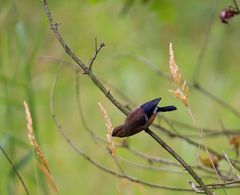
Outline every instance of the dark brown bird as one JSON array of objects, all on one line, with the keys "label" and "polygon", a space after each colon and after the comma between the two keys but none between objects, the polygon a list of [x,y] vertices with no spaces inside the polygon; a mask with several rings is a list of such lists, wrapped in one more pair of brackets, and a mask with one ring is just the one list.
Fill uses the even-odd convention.
[{"label": "dark brown bird", "polygon": [[172,111],[178,109],[174,106],[170,106],[160,107],[157,106],[161,98],[156,98],[158,99],[155,99],[145,103],[139,107],[128,113],[128,114],[125,120],[124,124],[118,126],[113,129],[112,136],[117,137],[126,137],[131,136],[139,132],[148,128],[152,123],[159,112],[165,112]]}]

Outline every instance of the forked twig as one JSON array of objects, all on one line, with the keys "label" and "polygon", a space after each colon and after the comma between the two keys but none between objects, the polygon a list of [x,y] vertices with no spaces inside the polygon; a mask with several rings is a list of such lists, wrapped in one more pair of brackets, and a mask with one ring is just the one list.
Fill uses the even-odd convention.
[{"label": "forked twig", "polygon": [[100,43],[98,47],[97,40],[95,37],[95,53],[89,62],[88,66],[90,70],[92,70],[92,66],[97,57],[98,54],[103,47],[106,46],[104,43]]}]

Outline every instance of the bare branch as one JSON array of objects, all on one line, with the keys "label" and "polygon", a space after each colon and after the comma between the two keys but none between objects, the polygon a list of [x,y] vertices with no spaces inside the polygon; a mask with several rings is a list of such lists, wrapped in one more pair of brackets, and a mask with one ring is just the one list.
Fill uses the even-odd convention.
[{"label": "bare branch", "polygon": [[95,37],[95,54],[94,55],[89,62],[88,66],[90,70],[92,70],[92,66],[97,57],[98,54],[103,47],[106,46],[104,43],[100,43],[98,47],[97,44],[98,46],[97,41],[97,40]]},{"label": "bare branch", "polygon": [[[211,189],[216,189],[220,187],[229,187],[227,188],[231,187],[234,188],[235,187],[239,188],[240,186],[240,185],[234,185],[236,184],[240,184],[240,181],[238,180],[233,180],[235,181],[231,181],[223,183],[211,184],[207,184],[208,187],[211,187]],[[199,188],[200,188],[200,186],[196,186]]]},{"label": "bare branch", "polygon": [[[199,147],[199,143],[195,142],[194,140],[190,139],[189,138],[179,134],[176,134],[165,128],[155,124],[151,125],[157,128],[168,135],[168,136],[172,137],[176,137],[186,141],[188,143],[196,147]],[[224,156],[220,153],[211,148],[206,146],[207,150],[211,153],[215,155],[220,159],[224,158],[222,157]],[[239,163],[240,162],[232,159],[230,159],[233,166],[238,170],[240,170],[240,167],[235,163]],[[201,150],[205,150],[205,146],[201,144],[200,147]]]},{"label": "bare branch", "polygon": [[81,69],[82,69],[84,73],[88,75],[89,77],[102,92],[117,108],[125,114],[129,113],[128,112],[125,107],[124,107],[111,95],[110,91],[103,86],[103,85],[87,66],[83,63],[81,59],[76,56],[65,42],[60,33],[58,30],[58,26],[57,23],[54,22],[52,17],[46,0],[42,0],[43,6],[44,9],[50,25],[50,27],[56,37],[68,55],[74,60],[76,64],[78,64]]},{"label": "bare branch", "polygon": [[12,169],[19,179],[22,185],[23,186],[26,193],[28,195],[30,194],[28,189],[23,179],[15,167],[13,163],[6,152],[0,144],[0,148],[2,152],[8,161],[10,165],[12,168]]},{"label": "bare branch", "polygon": [[234,6],[238,13],[239,14],[240,14],[240,10],[236,0],[233,0]]},{"label": "bare branch", "polygon": [[207,27],[206,32],[202,46],[198,55],[194,71],[193,75],[193,79],[192,79],[194,83],[197,83],[199,76],[203,58],[206,51],[207,45],[209,41],[210,33],[212,26],[213,21],[215,14],[215,13],[217,6],[216,6],[218,1],[215,0],[214,3],[209,20],[208,26]]},{"label": "bare branch", "polygon": [[227,155],[223,152],[225,158],[228,162],[230,166],[235,173],[239,180],[240,182],[240,177],[237,172],[235,168],[233,166]]},{"label": "bare branch", "polygon": [[[208,157],[211,162],[213,168],[218,178],[220,183],[223,183],[219,175],[220,175],[218,170],[217,167],[213,161],[212,157],[208,150],[206,146],[205,145],[206,152],[207,150]],[[227,194],[224,187],[222,188],[225,194],[226,195],[227,195]]]}]

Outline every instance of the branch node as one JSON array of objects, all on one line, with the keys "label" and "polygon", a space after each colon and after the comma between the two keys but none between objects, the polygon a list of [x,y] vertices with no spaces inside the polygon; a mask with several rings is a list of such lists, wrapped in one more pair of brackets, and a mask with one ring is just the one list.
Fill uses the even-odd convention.
[{"label": "branch node", "polygon": [[197,187],[193,182],[189,181],[189,183],[194,191],[198,193],[199,193],[203,192],[197,188]]},{"label": "branch node", "polygon": [[83,69],[83,75],[89,75],[89,74],[91,71],[91,69],[87,67]]},{"label": "branch node", "polygon": [[65,43],[64,48],[64,49],[68,54],[69,48]]},{"label": "branch node", "polygon": [[58,22],[51,24],[51,30],[58,30],[58,26],[62,25],[60,24],[62,23],[56,23]]},{"label": "branch node", "polygon": [[106,44],[102,42],[100,43],[100,47],[102,47],[106,46]]},{"label": "branch node", "polygon": [[106,94],[106,97],[108,97],[112,94],[110,94],[110,90],[108,90]]}]

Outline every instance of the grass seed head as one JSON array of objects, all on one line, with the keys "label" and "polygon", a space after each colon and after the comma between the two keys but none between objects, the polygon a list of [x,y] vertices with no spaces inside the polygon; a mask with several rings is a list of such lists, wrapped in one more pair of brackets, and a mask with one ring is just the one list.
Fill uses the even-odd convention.
[{"label": "grass seed head", "polygon": [[98,104],[102,113],[103,113],[104,118],[105,122],[105,125],[107,129],[106,139],[107,138],[108,145],[107,147],[110,152],[111,152],[112,156],[115,156],[115,144],[112,138],[112,131],[113,129],[111,121],[106,110],[103,105],[99,102]]}]

